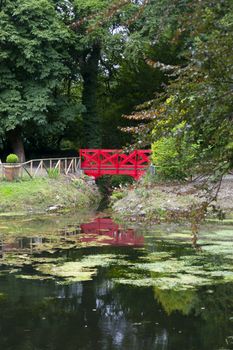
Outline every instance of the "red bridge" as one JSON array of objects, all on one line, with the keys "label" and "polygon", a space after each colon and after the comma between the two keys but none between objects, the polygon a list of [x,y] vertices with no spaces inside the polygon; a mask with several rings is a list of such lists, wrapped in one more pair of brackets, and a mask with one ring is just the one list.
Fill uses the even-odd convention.
[{"label": "red bridge", "polygon": [[125,153],[121,150],[103,149],[80,149],[81,168],[85,174],[97,178],[103,175],[127,175],[131,176],[137,181],[146,171],[150,163],[150,158],[151,150],[135,150],[129,153]]}]

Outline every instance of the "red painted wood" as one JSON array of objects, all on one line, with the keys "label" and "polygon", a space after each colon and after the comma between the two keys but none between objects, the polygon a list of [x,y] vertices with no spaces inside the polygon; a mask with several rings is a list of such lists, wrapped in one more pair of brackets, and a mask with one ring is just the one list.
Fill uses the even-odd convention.
[{"label": "red painted wood", "polygon": [[86,175],[93,176],[97,178],[103,175],[128,175],[132,177],[137,180],[145,173],[150,163],[150,158],[151,150],[135,150],[127,154],[121,150],[113,149],[81,149],[80,152],[81,164],[81,168]]}]

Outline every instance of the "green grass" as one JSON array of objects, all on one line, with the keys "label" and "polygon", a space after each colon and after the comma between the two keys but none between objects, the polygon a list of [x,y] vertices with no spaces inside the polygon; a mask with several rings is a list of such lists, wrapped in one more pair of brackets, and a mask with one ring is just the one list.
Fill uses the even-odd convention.
[{"label": "green grass", "polygon": [[93,190],[84,184],[82,189],[79,188],[73,183],[64,178],[60,177],[57,179],[44,178],[30,179],[24,179],[20,181],[10,182],[4,181],[0,182],[0,213],[11,212],[45,211],[50,206],[58,205],[64,208],[73,207],[88,207],[98,196]]},{"label": "green grass", "polygon": [[37,193],[41,190],[49,190],[49,181],[46,179],[32,179],[28,180],[24,180],[15,182],[10,182],[4,181],[0,182],[0,198],[3,199],[17,200],[20,197],[27,197]]}]

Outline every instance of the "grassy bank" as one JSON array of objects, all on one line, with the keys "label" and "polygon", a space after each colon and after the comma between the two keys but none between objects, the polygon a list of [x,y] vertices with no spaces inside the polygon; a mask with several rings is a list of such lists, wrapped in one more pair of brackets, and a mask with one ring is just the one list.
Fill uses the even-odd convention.
[{"label": "grassy bank", "polygon": [[[227,219],[226,221],[232,222],[233,218],[233,190],[232,181],[223,181],[217,200],[213,202],[206,209],[205,204],[208,200],[208,193],[198,188],[197,184],[191,183],[159,183],[149,178],[144,178],[133,186],[114,191],[111,198],[112,208],[115,216],[122,220],[155,222],[156,224],[162,220],[178,222],[179,220],[195,222],[205,218],[212,220]],[[201,213],[200,208],[204,208]]]},{"label": "grassy bank", "polygon": [[85,181],[87,180],[81,178],[73,180],[63,177],[56,179],[44,178],[30,179],[14,182],[0,181],[0,214],[7,213],[43,212],[45,211],[78,207],[76,208],[87,208],[96,205],[99,201],[100,197],[96,186]]}]

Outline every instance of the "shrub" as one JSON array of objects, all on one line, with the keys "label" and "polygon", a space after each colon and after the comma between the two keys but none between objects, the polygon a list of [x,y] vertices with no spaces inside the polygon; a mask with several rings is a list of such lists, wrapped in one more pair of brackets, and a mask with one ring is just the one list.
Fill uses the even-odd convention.
[{"label": "shrub", "polygon": [[195,160],[198,149],[198,144],[191,144],[187,142],[183,139],[179,139],[172,137],[163,137],[157,141],[152,145],[152,158],[153,162],[156,167],[156,171],[159,176],[165,179],[176,180],[183,180],[193,174],[195,170],[194,165]]},{"label": "shrub", "polygon": [[19,161],[19,159],[17,155],[15,154],[9,154],[6,159],[6,163],[18,163]]}]

